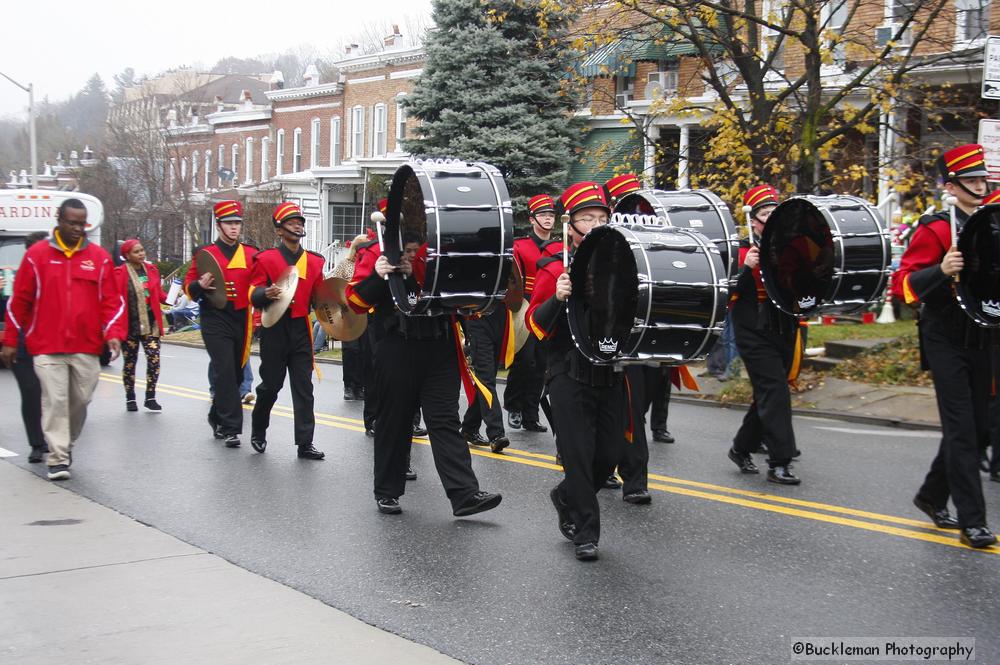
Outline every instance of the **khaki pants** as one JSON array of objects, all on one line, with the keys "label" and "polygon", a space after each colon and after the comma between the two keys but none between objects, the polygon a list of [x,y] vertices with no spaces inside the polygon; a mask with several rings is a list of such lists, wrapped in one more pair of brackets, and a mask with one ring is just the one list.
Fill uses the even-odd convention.
[{"label": "khaki pants", "polygon": [[68,465],[71,448],[81,432],[86,419],[87,408],[99,379],[100,369],[98,355],[77,353],[79,354],[64,354],[40,355],[34,357],[34,365],[42,390],[42,427],[49,449],[47,466]]}]

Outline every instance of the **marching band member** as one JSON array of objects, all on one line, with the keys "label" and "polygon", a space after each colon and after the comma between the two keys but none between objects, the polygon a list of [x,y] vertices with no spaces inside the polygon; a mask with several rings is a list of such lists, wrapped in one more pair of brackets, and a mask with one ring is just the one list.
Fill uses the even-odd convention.
[{"label": "marching band member", "polygon": [[[504,393],[504,407],[508,412],[508,424],[511,428],[534,432],[544,432],[548,429],[539,421],[539,404],[544,383],[545,355],[532,334],[516,355],[510,368]],[[549,194],[537,194],[528,200],[529,219],[532,228],[528,235],[515,239],[513,244],[514,260],[523,279],[524,297],[530,301],[535,284],[538,260],[561,255],[563,242],[551,238],[555,217],[555,202]]]},{"label": "marching band member", "polygon": [[469,449],[460,432],[458,409],[461,364],[464,360],[455,328],[448,316],[408,317],[396,309],[387,281],[388,275],[399,270],[409,291],[418,293],[426,264],[427,244],[414,231],[406,231],[403,236],[403,252],[398,266],[392,265],[386,256],[379,254],[374,262],[358,260],[354,275],[346,290],[348,305],[359,314],[374,309],[369,327],[382,337],[375,346],[375,373],[373,389],[368,392],[376,398],[374,442],[374,493],[378,512],[385,514],[398,514],[403,512],[398,499],[404,494],[413,426],[412,414],[419,404],[423,411],[435,464],[455,516],[467,516],[495,508],[502,500],[501,494],[481,491],[472,467]]},{"label": "marching band member", "polygon": [[[753,399],[727,455],[745,474],[759,474],[751,456],[764,441],[769,452],[767,480],[776,484],[797,485],[802,481],[791,473],[790,464],[797,451],[792,423],[789,376],[795,373],[798,323],[796,317],[784,313],[775,307],[768,297],[761,279],[759,249],[751,237],[749,247],[741,247],[740,256],[743,267],[738,278],[730,313],[737,344],[752,385]],[[779,203],[777,191],[771,185],[763,184],[749,190],[744,196],[744,210],[754,235],[759,238],[771,213]]]},{"label": "marching band member", "polygon": [[[216,203],[213,210],[218,236],[215,242],[196,251],[209,253],[221,268],[225,284],[215,284],[212,273],[199,274],[194,259],[185,278],[184,291],[192,301],[200,301],[200,325],[202,338],[214,372],[212,403],[208,416],[215,437],[224,440],[226,447],[239,447],[243,423],[240,388],[244,373],[243,368],[249,358],[252,329],[252,309],[248,298],[251,264],[257,252],[255,247],[239,242],[239,237],[242,230],[242,203],[230,200]],[[205,293],[216,288],[225,289],[227,300],[224,308],[218,309],[204,300]]]},{"label": "marching band member", "polygon": [[[970,218],[987,194],[986,170],[982,145],[968,144],[946,151],[937,161],[946,194],[958,200],[952,211],[941,211],[922,217],[892,281],[895,296],[908,304],[920,306],[918,326],[922,359],[932,374],[942,428],[940,447],[924,481],[914,498],[914,504],[940,528],[960,529],[960,541],[972,547],[987,547],[998,541],[986,524],[986,509],[978,466],[980,441],[988,437],[988,406],[992,376],[991,356],[997,352],[993,331],[979,327],[961,309],[953,292],[953,278],[963,269],[964,259],[952,238],[952,215],[958,229]],[[958,513],[957,520],[948,513],[947,502],[950,495]]]},{"label": "marching band member", "polygon": [[272,408],[282,387],[287,371],[291,388],[294,416],[294,439],[299,459],[321,460],[326,456],[312,445],[315,426],[313,391],[311,376],[314,366],[312,330],[309,318],[310,307],[317,286],[323,282],[325,260],[321,255],[303,249],[300,244],[304,231],[305,219],[298,205],[286,202],[275,207],[272,218],[276,233],[282,244],[260,252],[255,256],[250,282],[250,299],[256,309],[265,310],[282,295],[281,287],[276,284],[291,268],[298,272],[295,294],[280,320],[271,327],[262,327],[260,334],[260,382],[256,389],[257,398],[252,414],[251,444],[255,451],[263,453],[267,447],[266,434]]},{"label": "marching band member", "polygon": [[[510,444],[505,432],[502,411],[496,387],[497,369],[502,365],[505,354],[505,343],[512,346],[515,342],[508,334],[510,313],[506,306],[496,306],[489,314],[472,316],[466,319],[464,327],[473,367],[477,376],[490,393],[490,400],[480,391],[474,403],[469,406],[463,418],[461,428],[463,436],[470,445],[489,446],[493,453],[499,453]],[[479,431],[485,421],[487,438],[483,438]]]},{"label": "marching band member", "polygon": [[[550,496],[558,515],[560,533],[575,543],[575,555],[578,560],[593,560],[599,557],[600,516],[596,493],[601,489],[620,458],[624,427],[624,392],[621,373],[610,367],[594,365],[574,346],[566,319],[567,301],[572,292],[571,279],[557,256],[539,260],[534,290],[526,317],[529,328],[538,339],[546,341],[547,366],[546,378],[556,432],[557,446],[565,472],[563,481],[550,491]],[[592,182],[581,182],[571,186],[560,196],[560,206],[570,217],[568,232],[571,251],[575,251],[586,234],[594,228],[607,223],[610,212],[602,186]]]}]

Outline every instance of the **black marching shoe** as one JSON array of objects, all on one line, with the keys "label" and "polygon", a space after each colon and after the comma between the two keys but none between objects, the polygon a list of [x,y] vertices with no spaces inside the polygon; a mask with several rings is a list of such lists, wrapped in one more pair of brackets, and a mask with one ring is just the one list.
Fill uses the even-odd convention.
[{"label": "black marching shoe", "polygon": [[428,430],[424,427],[419,424],[414,425],[412,429],[412,437],[424,437],[428,435]]},{"label": "black marching shoe", "polygon": [[496,454],[500,454],[510,443],[508,439],[505,435],[500,435],[489,440],[490,451]]},{"label": "black marching shoe", "polygon": [[802,480],[791,473],[790,467],[786,466],[776,466],[769,469],[767,473],[767,481],[770,482],[783,485],[799,485]]},{"label": "black marching shoe", "polygon": [[266,436],[262,433],[252,433],[250,442],[253,450],[259,453],[265,453],[267,446]]},{"label": "black marching shoe", "polygon": [[369,438],[374,438],[375,436],[375,432],[374,428],[370,427],[365,429],[365,436]]},{"label": "black marching shoe", "polygon": [[559,496],[558,487],[551,489],[549,495],[552,503],[556,510],[559,522],[558,526],[561,534],[568,540],[572,541],[575,537],[576,527],[570,515],[568,507]]},{"label": "black marching shoe", "polygon": [[478,432],[469,432],[465,430],[462,430],[462,435],[469,445],[480,446],[488,446],[489,442]]},{"label": "black marching shoe", "polygon": [[130,400],[126,400],[126,410],[129,412],[137,412],[138,410],[137,402],[134,398]]},{"label": "black marching shoe", "polygon": [[577,560],[584,561],[590,561],[599,559],[598,545],[594,542],[589,542],[576,545],[575,550],[575,556]]},{"label": "black marching shoe", "polygon": [[418,477],[416,472],[411,468],[413,467],[408,466],[405,476],[406,481],[415,481]]},{"label": "black marching shoe", "polygon": [[315,448],[312,443],[299,445],[297,447],[297,457],[301,459],[322,460],[325,458],[325,453]]},{"label": "black marching shoe", "polygon": [[930,518],[936,527],[944,529],[959,529],[959,524],[957,519],[950,514],[946,507],[942,508],[936,508],[928,502],[916,495],[913,500],[913,504]]},{"label": "black marching shoe", "polygon": [[459,507],[453,510],[453,514],[458,517],[467,516],[490,510],[494,508],[502,502],[502,496],[498,493],[491,493],[484,491],[478,491],[463,504]]},{"label": "black marching shoe", "polygon": [[607,489],[618,489],[622,487],[622,483],[613,472],[605,481],[603,487]]},{"label": "black marching shoe", "polygon": [[960,536],[960,541],[967,546],[975,548],[983,548],[988,547],[997,543],[997,538],[985,525],[980,527],[969,527],[961,529]]},{"label": "black marching shoe", "polygon": [[208,422],[213,432],[213,437],[216,439],[223,439],[224,435],[221,433],[220,428],[218,424],[213,418],[211,412],[209,412],[208,417]]},{"label": "black marching shoe", "polygon": [[746,474],[758,474],[759,470],[753,461],[751,455],[747,453],[738,453],[734,448],[730,448],[728,455],[729,459],[740,468],[741,473]]},{"label": "black marching shoe", "polygon": [[380,513],[385,514],[400,514],[402,509],[397,498],[391,497],[376,497],[377,508]]},{"label": "black marching shoe", "polygon": [[39,463],[43,461],[43,457],[47,450],[47,446],[40,446],[38,447],[32,447],[28,459],[28,463]]},{"label": "black marching shoe", "polygon": [[669,431],[664,429],[657,429],[653,431],[653,438],[654,442],[658,442],[670,444],[675,443],[675,438],[671,435]]},{"label": "black marching shoe", "polygon": [[235,434],[231,434],[224,437],[224,445],[228,448],[237,448],[241,446],[241,442],[239,436]]},{"label": "black marching shoe", "polygon": [[523,423],[522,420],[522,414],[518,411],[509,411],[508,413],[507,420],[508,426],[513,429],[521,429]]},{"label": "black marching shoe", "polygon": [[524,431],[533,432],[543,433],[548,431],[548,428],[537,421],[522,421],[522,428]]},{"label": "black marching shoe", "polygon": [[148,411],[156,413],[162,412],[162,407],[158,403],[154,397],[147,397],[144,402],[144,408]]},{"label": "black marching shoe", "polygon": [[646,490],[638,490],[624,495],[622,500],[627,503],[635,505],[641,505],[650,504],[652,499],[650,493]]},{"label": "black marching shoe", "polygon": [[354,401],[358,399],[352,386],[344,386],[344,401]]}]

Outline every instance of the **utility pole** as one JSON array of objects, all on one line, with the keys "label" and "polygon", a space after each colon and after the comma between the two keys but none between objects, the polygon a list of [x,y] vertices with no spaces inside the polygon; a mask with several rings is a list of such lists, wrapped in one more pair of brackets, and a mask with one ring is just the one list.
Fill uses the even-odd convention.
[{"label": "utility pole", "polygon": [[0,72],[0,76],[2,76],[15,85],[28,93],[29,99],[29,133],[31,165],[31,186],[34,190],[38,188],[37,157],[37,147],[35,117],[34,106],[33,83],[24,86],[2,72]]}]

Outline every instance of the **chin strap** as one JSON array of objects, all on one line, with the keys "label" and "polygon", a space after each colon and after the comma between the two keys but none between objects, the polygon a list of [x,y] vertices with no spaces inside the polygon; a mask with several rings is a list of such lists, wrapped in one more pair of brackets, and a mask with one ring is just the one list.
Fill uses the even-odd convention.
[{"label": "chin strap", "polygon": [[980,203],[989,192],[983,195],[979,195],[973,192],[969,189],[962,183],[960,178],[952,178],[951,182],[962,190],[971,197],[977,199]]},{"label": "chin strap", "polygon": [[294,231],[285,225],[283,223],[280,227],[285,231],[299,238],[303,238],[306,237],[306,232],[304,231],[300,233]]}]

